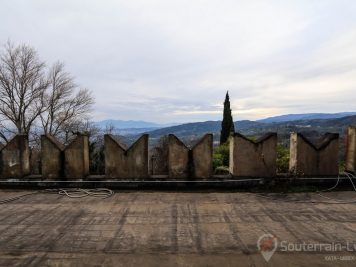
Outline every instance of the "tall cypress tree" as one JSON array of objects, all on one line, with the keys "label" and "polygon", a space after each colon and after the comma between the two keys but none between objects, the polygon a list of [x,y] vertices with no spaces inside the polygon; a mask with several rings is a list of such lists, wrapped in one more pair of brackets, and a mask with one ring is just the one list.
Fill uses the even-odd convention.
[{"label": "tall cypress tree", "polygon": [[234,125],[232,116],[231,112],[229,96],[228,91],[227,91],[224,103],[223,119],[222,122],[221,127],[220,144],[223,144],[227,142],[231,132],[234,132]]}]

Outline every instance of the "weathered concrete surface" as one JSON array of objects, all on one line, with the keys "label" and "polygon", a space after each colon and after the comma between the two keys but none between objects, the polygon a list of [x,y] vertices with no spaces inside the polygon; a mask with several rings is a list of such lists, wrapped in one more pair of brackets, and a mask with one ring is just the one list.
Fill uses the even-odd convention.
[{"label": "weathered concrete surface", "polygon": [[28,140],[28,135],[17,135],[12,139],[2,148],[1,152],[1,178],[20,178],[26,175],[30,174],[30,150]]},{"label": "weathered concrete surface", "polygon": [[181,178],[208,178],[212,176],[212,164],[213,142],[213,138],[212,134],[207,134],[194,145],[191,149],[188,147],[174,135],[170,134],[168,138],[168,173],[170,178],[178,179]]},{"label": "weathered concrete surface", "polygon": [[40,175],[41,173],[41,150],[38,148],[30,148],[30,171],[31,175]]},{"label": "weathered concrete surface", "polygon": [[193,170],[192,177],[197,178],[208,178],[212,176],[213,174],[213,165],[212,161],[213,153],[213,135],[211,134],[207,134],[201,138],[193,147],[192,150]]},{"label": "weathered concrete surface", "polygon": [[333,176],[338,175],[339,171],[338,161],[339,135],[330,133],[325,134],[319,141],[317,145],[312,144],[309,140],[299,133],[292,133],[290,139],[290,172],[300,176]]},{"label": "weathered concrete surface", "polygon": [[355,173],[356,169],[356,126],[352,126],[354,127],[349,127],[347,131],[346,142],[346,154],[345,167],[346,171],[353,172]]},{"label": "weathered concrete surface", "polygon": [[89,145],[88,136],[84,135],[78,135],[65,149],[64,153],[65,161],[65,177],[68,179],[84,179],[89,173]]},{"label": "weathered concrete surface", "polygon": [[188,178],[189,176],[189,153],[190,149],[180,140],[175,136],[175,135],[171,134],[168,137],[168,174],[170,178],[178,179],[181,178]]},{"label": "weathered concrete surface", "polygon": [[49,135],[41,135],[41,157],[42,165],[41,163],[42,175],[44,179],[53,180],[64,177],[64,152],[65,146],[53,137]]},{"label": "weathered concrete surface", "polygon": [[148,134],[143,135],[128,149],[111,135],[104,135],[105,149],[105,170],[106,178],[148,178]]},{"label": "weathered concrete surface", "polygon": [[276,168],[277,146],[277,133],[269,133],[254,141],[247,138],[239,133],[235,133],[230,139],[230,162],[229,167],[231,175],[238,177],[272,177],[276,176]]},{"label": "weathered concrete surface", "polygon": [[[310,199],[324,201],[326,199],[316,194],[305,193],[293,194],[286,197],[268,195],[266,199],[250,193],[219,193],[133,192],[129,193],[119,192],[112,197],[105,199],[90,198],[72,199],[52,194],[36,194],[8,204],[0,206],[0,266],[221,266],[355,266],[355,260],[328,260],[327,256],[355,256],[355,252],[345,252],[347,243],[355,245],[356,217],[356,204],[315,204],[307,203]],[[283,252],[280,247],[267,264],[257,249],[257,240],[264,233],[274,234],[279,242],[284,241],[295,244],[312,243],[341,243],[344,247],[341,252]],[[354,192],[339,192],[335,193],[324,193],[328,197],[347,200],[354,199]],[[0,191],[0,199],[20,195],[29,191]],[[304,200],[306,203],[296,203],[291,199]]]}]

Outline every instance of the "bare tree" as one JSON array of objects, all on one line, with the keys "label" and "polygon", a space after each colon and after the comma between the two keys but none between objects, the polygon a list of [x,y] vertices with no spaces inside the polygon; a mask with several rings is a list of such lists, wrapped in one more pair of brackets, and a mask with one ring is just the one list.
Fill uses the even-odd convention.
[{"label": "bare tree", "polygon": [[79,125],[86,121],[94,103],[94,100],[89,90],[79,88],[74,82],[74,78],[68,73],[64,71],[64,67],[62,63],[54,64],[49,73],[49,85],[44,95],[44,104],[46,108],[40,115],[41,122],[45,133],[64,139],[65,142],[68,141],[68,135],[73,131],[78,131],[79,128],[85,128],[85,125]]},{"label": "bare tree", "polygon": [[[0,55],[0,138],[6,142],[11,134],[27,134],[37,143],[39,143],[41,133],[50,134],[68,142],[72,132],[87,128],[87,124],[88,116],[93,106],[94,100],[89,90],[80,88],[75,84],[74,79],[70,74],[64,71],[64,67],[62,63],[56,63],[50,69],[46,69],[45,63],[39,59],[37,53],[32,47],[25,45],[14,46],[10,41],[4,47]],[[39,123],[42,127],[36,127]]]},{"label": "bare tree", "polygon": [[107,134],[114,134],[116,130],[116,128],[114,124],[110,122],[111,123],[107,123],[105,126],[105,130],[104,133]]},{"label": "bare tree", "polygon": [[[44,110],[43,99],[44,93],[49,84],[45,76],[45,63],[39,59],[37,53],[32,47],[25,45],[14,46],[10,41],[4,46],[4,50],[0,57],[0,110],[1,124],[8,131],[12,133],[29,134],[31,128],[38,117]],[[7,135],[2,131],[0,137],[7,142]]]}]

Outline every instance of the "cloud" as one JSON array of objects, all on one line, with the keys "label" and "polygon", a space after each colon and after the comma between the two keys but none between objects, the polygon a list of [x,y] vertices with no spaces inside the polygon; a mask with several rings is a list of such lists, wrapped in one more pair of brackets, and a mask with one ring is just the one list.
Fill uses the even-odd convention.
[{"label": "cloud", "polygon": [[351,1],[227,1],[187,1],[157,1],[74,1],[14,0],[1,2],[0,17],[0,40],[3,44],[8,38],[18,43],[24,42],[34,46],[49,64],[57,60],[64,61],[68,70],[75,75],[78,83],[92,90],[96,98],[96,106],[94,116],[96,120],[110,118],[146,120],[160,122],[178,122],[200,120],[220,119],[225,92],[229,90],[235,119],[255,119],[285,113],[351,111],[355,103],[356,61],[356,4]]}]

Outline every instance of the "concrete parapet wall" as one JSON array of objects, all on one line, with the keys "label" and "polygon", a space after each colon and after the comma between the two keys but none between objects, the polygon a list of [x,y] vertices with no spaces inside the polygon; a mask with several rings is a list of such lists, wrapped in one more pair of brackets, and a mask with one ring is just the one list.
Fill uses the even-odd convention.
[{"label": "concrete parapet wall", "polygon": [[266,134],[256,141],[251,140],[236,132],[230,139],[230,162],[229,166],[230,172],[233,176],[242,177],[274,177],[276,174],[277,140],[277,133],[272,133]]},{"label": "concrete parapet wall", "polygon": [[126,178],[144,178],[148,177],[148,135],[146,134],[140,137],[131,147],[127,149],[125,145],[122,144],[111,135],[104,135],[105,149],[105,173],[106,177],[111,178],[117,178],[121,179]]},{"label": "concrete parapet wall", "polygon": [[316,146],[312,143],[300,133],[292,133],[290,139],[290,165],[289,163],[290,172],[298,176],[333,176],[338,175],[339,171],[338,161],[339,135],[330,133],[325,134],[319,141]]},{"label": "concrete parapet wall", "polygon": [[28,140],[28,135],[17,135],[7,143],[1,150],[1,178],[20,178],[30,174],[30,150]]},{"label": "concrete parapet wall", "polygon": [[168,138],[168,174],[170,178],[178,179],[183,178],[208,178],[212,176],[212,163],[213,143],[213,139],[212,134],[207,134],[191,149],[188,147],[180,140],[174,135],[170,134]]},{"label": "concrete parapet wall", "polygon": [[352,126],[347,129],[346,144],[346,152],[345,169],[346,171],[355,173],[356,171],[356,126]]},{"label": "concrete parapet wall", "polygon": [[[68,180],[93,179],[89,176],[89,143],[88,136],[79,135],[66,147],[51,136],[45,134],[41,138],[41,152],[32,151],[32,159],[27,135],[17,135],[7,144],[0,149],[0,167],[1,179],[21,178],[30,174],[39,174],[40,168],[43,180]],[[301,134],[293,133],[290,138],[290,160],[289,165],[290,173],[297,177],[324,176],[337,176],[339,172],[338,160],[339,148],[339,135],[329,133],[319,140],[319,144],[313,144]],[[277,133],[268,133],[256,141],[249,140],[243,135],[236,133],[230,140],[230,157],[229,170],[233,177],[277,177],[276,170],[277,146]],[[171,133],[166,140],[167,145],[163,149],[166,155],[162,161],[168,168],[168,179],[186,180],[193,179],[208,179],[213,176],[213,134],[208,134],[203,137],[191,148],[187,146],[179,139]],[[131,147],[127,148],[111,135],[105,135],[104,139],[105,151],[105,175],[99,173],[102,179],[143,179],[150,178],[148,167],[149,163],[148,154],[148,135],[141,136]],[[346,171],[355,172],[356,164],[356,127],[349,127],[347,134],[346,159]],[[158,178],[152,175],[153,180]],[[31,168],[36,171],[31,173]]]}]

